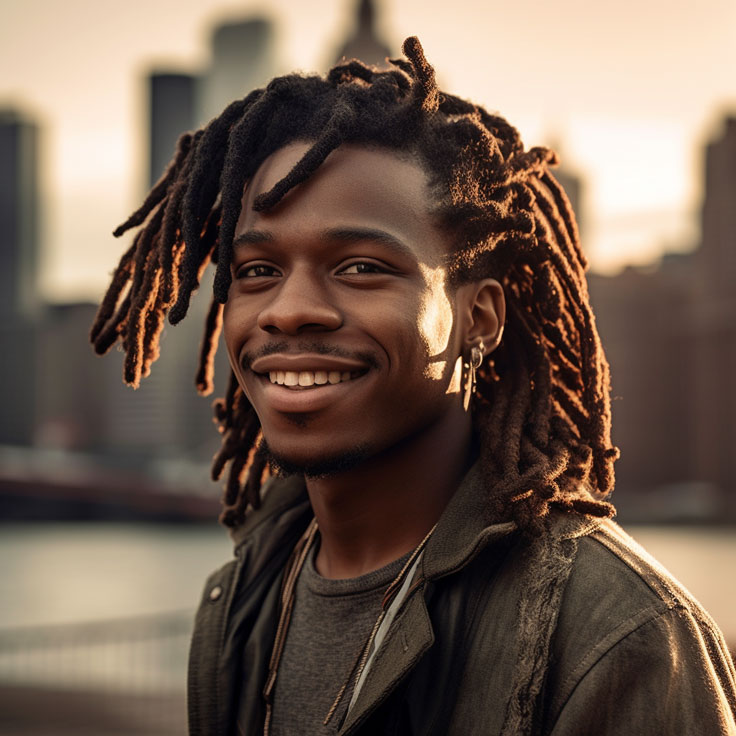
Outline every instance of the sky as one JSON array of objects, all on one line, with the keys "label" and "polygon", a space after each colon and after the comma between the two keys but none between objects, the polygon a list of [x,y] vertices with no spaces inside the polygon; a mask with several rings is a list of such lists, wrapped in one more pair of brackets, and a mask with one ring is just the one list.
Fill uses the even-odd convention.
[{"label": "sky", "polygon": [[[583,177],[585,189],[581,211],[584,245],[595,269],[613,273],[627,264],[652,264],[665,249],[682,250],[697,246],[704,144],[718,135],[724,115],[736,113],[736,4],[731,0],[619,0],[615,3],[566,0],[471,1],[379,0],[378,33],[396,49],[407,35],[418,35],[443,87],[498,111],[519,128],[527,145],[553,144],[569,169]],[[276,23],[278,72],[325,70],[350,28],[356,0],[283,0],[228,2],[197,0],[64,0],[3,0],[0,10],[0,107],[17,107],[42,125],[42,267],[39,287],[49,300],[98,299],[124,246],[109,235],[145,195],[146,169],[145,75],[152,67],[196,71],[207,65],[210,33],[215,22],[264,15]]]}]

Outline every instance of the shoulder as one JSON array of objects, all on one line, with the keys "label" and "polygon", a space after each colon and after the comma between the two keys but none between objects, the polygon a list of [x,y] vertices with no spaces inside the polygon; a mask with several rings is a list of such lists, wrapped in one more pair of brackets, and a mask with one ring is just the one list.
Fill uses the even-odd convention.
[{"label": "shoulder", "polygon": [[595,639],[599,639],[602,631],[618,631],[624,637],[625,632],[667,612],[688,618],[697,627],[720,637],[720,631],[708,613],[681,583],[615,522],[608,519],[578,539],[576,556],[566,588],[560,613],[560,626],[568,623],[578,639],[588,632]]},{"label": "shoulder", "polygon": [[229,607],[236,587],[247,585],[267,569],[272,567],[272,573],[278,573],[284,565],[285,559],[311,518],[311,510],[302,479],[282,479],[271,479],[264,487],[263,501],[260,507],[249,514],[242,525],[229,531],[234,545],[234,557],[212,573],[206,581],[197,615],[198,619],[206,614],[211,618],[220,610],[226,611]]},{"label": "shoulder", "polygon": [[613,521],[607,519],[591,531],[578,539],[578,549],[566,591],[565,603],[573,608],[584,601],[597,625],[602,623],[595,613],[607,611],[606,619],[635,617],[647,610],[661,611],[679,608],[687,611],[703,626],[715,629],[715,624],[702,607],[682,584],[640,545]]},{"label": "shoulder", "polygon": [[[734,671],[723,636],[707,612],[677,580],[614,522],[606,521],[577,540],[577,551],[561,604],[556,632],[552,642],[552,656],[548,679],[548,711],[554,720],[574,717],[582,722],[593,703],[603,715],[620,707],[620,699],[626,696],[628,711],[641,717],[648,712],[662,728],[672,712],[680,712],[685,722],[690,715],[703,712],[715,714],[723,708],[725,719],[735,706]],[[673,696],[681,699],[676,709],[664,702]]]}]

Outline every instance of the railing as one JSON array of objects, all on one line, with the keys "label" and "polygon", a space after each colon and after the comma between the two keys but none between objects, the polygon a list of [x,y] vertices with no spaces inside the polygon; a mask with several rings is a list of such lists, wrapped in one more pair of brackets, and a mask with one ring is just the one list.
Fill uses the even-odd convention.
[{"label": "railing", "polygon": [[183,733],[185,721],[184,704],[187,654],[194,613],[187,611],[124,619],[46,626],[22,627],[0,630],[0,732],[4,734],[67,733],[166,734]]}]

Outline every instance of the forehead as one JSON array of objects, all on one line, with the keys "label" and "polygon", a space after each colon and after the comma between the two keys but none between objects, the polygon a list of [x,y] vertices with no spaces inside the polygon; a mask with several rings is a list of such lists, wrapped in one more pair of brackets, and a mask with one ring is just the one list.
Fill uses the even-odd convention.
[{"label": "forehead", "polygon": [[412,158],[384,149],[347,145],[338,146],[307,180],[289,191],[277,206],[265,212],[255,212],[251,205],[258,195],[268,191],[291,170],[311,147],[311,143],[297,142],[280,149],[267,158],[245,188],[236,237],[250,231],[265,231],[277,237],[298,231],[303,237],[331,230],[365,229],[382,231],[415,250],[420,261],[435,263],[446,255],[448,238],[435,224],[432,214],[432,200],[427,176],[421,166]]}]

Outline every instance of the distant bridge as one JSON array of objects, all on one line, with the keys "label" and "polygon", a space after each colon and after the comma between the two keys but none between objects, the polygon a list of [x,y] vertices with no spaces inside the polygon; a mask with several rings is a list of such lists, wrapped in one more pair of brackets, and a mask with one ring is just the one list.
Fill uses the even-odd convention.
[{"label": "distant bridge", "polygon": [[158,466],[159,475],[132,467],[115,467],[92,456],[76,455],[17,447],[0,447],[0,519],[4,521],[91,520],[213,521],[219,512],[218,489],[207,477],[207,468],[179,463]]}]

